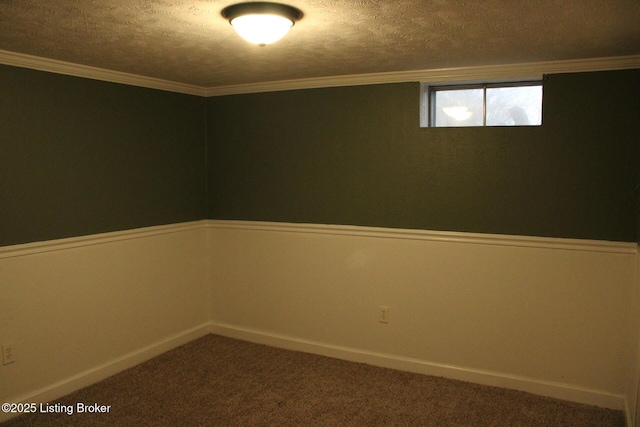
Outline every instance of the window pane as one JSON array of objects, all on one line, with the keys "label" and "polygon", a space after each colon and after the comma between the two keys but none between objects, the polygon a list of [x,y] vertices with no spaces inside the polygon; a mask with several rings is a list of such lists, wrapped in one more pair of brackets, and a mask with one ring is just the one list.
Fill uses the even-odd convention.
[{"label": "window pane", "polygon": [[483,89],[479,88],[477,89],[463,89],[439,90],[435,92],[435,127],[441,127],[478,126],[483,126]]},{"label": "window pane", "polygon": [[515,126],[540,125],[542,117],[541,113],[542,105],[542,86],[538,85],[534,86],[509,87],[495,88],[487,88],[486,126]]}]

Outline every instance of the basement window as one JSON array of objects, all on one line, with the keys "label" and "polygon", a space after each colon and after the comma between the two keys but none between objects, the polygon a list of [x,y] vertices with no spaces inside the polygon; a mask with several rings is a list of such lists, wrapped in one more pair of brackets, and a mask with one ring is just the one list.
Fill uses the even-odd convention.
[{"label": "basement window", "polygon": [[524,82],[467,84],[457,85],[422,85],[421,120],[421,127],[471,127],[494,126],[539,126],[542,122],[542,99],[543,89],[541,81],[528,81]]}]

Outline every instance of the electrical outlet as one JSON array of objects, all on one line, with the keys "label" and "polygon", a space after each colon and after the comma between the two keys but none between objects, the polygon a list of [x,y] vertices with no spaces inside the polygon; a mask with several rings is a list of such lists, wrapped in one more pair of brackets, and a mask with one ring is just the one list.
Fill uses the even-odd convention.
[{"label": "electrical outlet", "polygon": [[15,362],[15,357],[14,348],[12,344],[8,344],[3,346],[2,347],[2,359],[3,365],[7,365]]},{"label": "electrical outlet", "polygon": [[378,315],[378,321],[381,323],[389,323],[389,307],[385,306],[379,306]]}]

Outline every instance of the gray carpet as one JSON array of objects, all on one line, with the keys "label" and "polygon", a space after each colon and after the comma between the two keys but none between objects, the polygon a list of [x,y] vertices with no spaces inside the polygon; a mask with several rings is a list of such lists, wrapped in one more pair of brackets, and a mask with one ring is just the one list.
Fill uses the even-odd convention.
[{"label": "gray carpet", "polygon": [[536,396],[527,393],[375,367],[305,353],[283,350],[212,335],[208,335],[98,383],[50,403],[76,407],[77,402],[88,404],[110,405],[109,413],[68,415],[63,413],[24,415],[3,423],[1,427],[70,425],[77,426],[440,426],[625,426],[623,412]]}]

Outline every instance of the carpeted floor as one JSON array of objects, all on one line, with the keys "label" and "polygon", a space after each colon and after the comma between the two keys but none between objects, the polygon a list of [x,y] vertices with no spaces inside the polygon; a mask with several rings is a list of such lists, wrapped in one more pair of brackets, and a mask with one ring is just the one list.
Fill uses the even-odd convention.
[{"label": "carpeted floor", "polygon": [[[21,416],[3,423],[1,427],[70,425],[77,426],[439,426],[626,426],[622,412],[536,396],[526,393],[374,367],[305,353],[283,350],[212,335],[208,335],[105,380],[50,403],[53,408],[71,407],[75,413],[39,413]],[[76,413],[78,401],[87,405],[110,405],[109,413]]]}]

